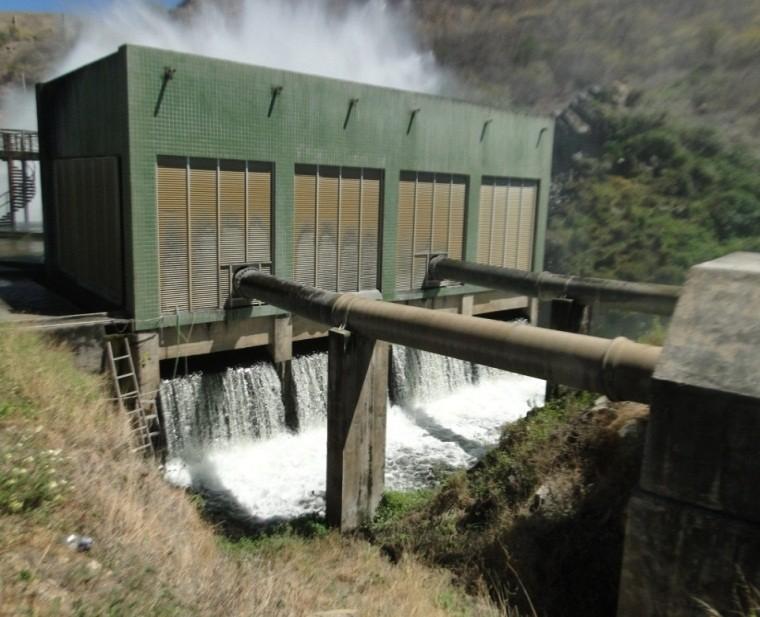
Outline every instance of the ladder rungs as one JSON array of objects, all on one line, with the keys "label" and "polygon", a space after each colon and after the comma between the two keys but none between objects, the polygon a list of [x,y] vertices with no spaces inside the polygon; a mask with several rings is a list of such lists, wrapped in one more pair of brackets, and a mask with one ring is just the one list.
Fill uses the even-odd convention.
[{"label": "ladder rungs", "polygon": [[126,373],[121,375],[117,375],[116,379],[123,379],[127,377],[131,377],[135,376],[135,373],[129,372],[131,373]]},{"label": "ladder rungs", "polygon": [[121,394],[122,399],[123,398],[131,398],[137,396],[135,395],[139,395],[139,391],[135,390],[130,392]]}]

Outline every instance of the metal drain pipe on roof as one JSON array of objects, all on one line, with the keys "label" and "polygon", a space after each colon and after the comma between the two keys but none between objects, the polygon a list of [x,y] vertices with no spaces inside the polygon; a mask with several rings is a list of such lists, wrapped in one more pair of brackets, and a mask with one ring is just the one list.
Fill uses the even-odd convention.
[{"label": "metal drain pipe on roof", "polygon": [[636,343],[624,338],[607,339],[539,328],[523,324],[509,323],[368,299],[356,293],[335,293],[302,285],[266,274],[250,268],[243,268],[235,274],[234,285],[237,295],[265,302],[317,322],[354,331],[369,337],[547,380],[575,388],[603,393],[613,400],[626,400],[649,402],[651,378],[662,348]]},{"label": "metal drain pipe on roof", "polygon": [[668,316],[672,314],[681,290],[679,286],[631,282],[594,278],[585,278],[561,275],[545,272],[538,273],[510,268],[486,265],[452,259],[441,255],[430,259],[428,274],[429,280],[451,280],[480,286],[485,288],[520,294],[545,300],[556,298],[570,298],[586,305],[603,304],[630,311]]}]

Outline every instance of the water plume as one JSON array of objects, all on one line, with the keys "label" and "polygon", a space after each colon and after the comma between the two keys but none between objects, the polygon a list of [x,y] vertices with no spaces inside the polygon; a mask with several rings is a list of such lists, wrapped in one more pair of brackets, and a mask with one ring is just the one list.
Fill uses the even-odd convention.
[{"label": "water plume", "polygon": [[440,78],[432,53],[419,50],[403,14],[379,0],[347,4],[343,9],[331,8],[326,0],[241,0],[239,6],[225,11],[216,4],[209,2],[202,3],[179,18],[147,2],[112,2],[107,8],[83,14],[80,34],[72,50],[55,69],[54,74],[62,74],[114,51],[120,44],[127,43],[157,47],[240,62],[416,91],[436,92],[440,85]]}]

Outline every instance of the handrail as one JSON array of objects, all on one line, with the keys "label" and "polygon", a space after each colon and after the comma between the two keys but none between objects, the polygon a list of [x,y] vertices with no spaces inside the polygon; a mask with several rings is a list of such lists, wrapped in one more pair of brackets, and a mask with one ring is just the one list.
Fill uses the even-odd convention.
[{"label": "handrail", "polygon": [[604,304],[631,311],[668,316],[673,313],[681,290],[680,286],[629,282],[596,278],[586,278],[543,272],[539,273],[487,265],[451,259],[445,256],[436,256],[430,260],[428,274],[429,280],[453,280],[498,290],[521,294],[541,299],[562,298],[571,298],[585,305]]},{"label": "handrail", "polygon": [[369,337],[552,381],[576,388],[604,393],[613,400],[649,401],[652,375],[662,348],[632,342],[622,337],[613,340],[534,327],[525,324],[509,323],[368,299],[356,293],[336,293],[302,285],[260,272],[252,268],[243,268],[234,275],[233,284],[235,292],[249,299],[257,299],[329,326],[346,328]]},{"label": "handrail", "polygon": [[0,129],[0,148],[3,152],[10,153],[26,153],[35,154],[39,152],[39,147],[38,134],[36,131],[11,129]]}]

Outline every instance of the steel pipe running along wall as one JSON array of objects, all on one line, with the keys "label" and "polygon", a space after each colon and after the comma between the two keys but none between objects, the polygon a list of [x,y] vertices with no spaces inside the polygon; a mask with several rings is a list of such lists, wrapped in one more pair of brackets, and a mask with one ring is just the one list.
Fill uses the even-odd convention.
[{"label": "steel pipe running along wall", "polygon": [[246,267],[235,274],[234,283],[236,292],[246,298],[259,300],[332,327],[342,327],[369,337],[547,380],[575,388],[603,393],[613,400],[649,401],[651,378],[662,348],[635,343],[625,338],[607,339],[534,327],[526,324],[509,323],[368,299],[356,293],[335,293],[306,286],[272,276]]},{"label": "steel pipe running along wall", "polygon": [[599,303],[630,311],[668,316],[673,313],[681,288],[676,286],[568,276],[544,272],[539,273],[456,260],[440,255],[429,260],[428,280],[452,280],[497,290],[520,294],[545,300],[555,298],[571,298],[587,306]]}]

